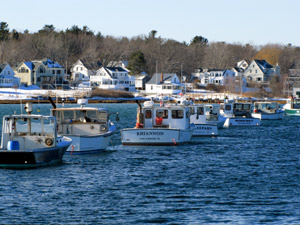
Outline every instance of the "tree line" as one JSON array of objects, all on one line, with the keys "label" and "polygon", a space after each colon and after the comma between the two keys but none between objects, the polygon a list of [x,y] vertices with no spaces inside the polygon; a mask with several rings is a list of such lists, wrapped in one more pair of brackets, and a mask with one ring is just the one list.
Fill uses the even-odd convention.
[{"label": "tree line", "polygon": [[162,38],[155,29],[147,34],[130,38],[124,37],[115,37],[101,34],[101,32],[96,33],[87,26],[79,27],[75,25],[62,31],[57,31],[54,25],[46,25],[37,32],[32,33],[27,30],[20,32],[10,28],[6,22],[0,22],[0,63],[8,63],[12,66],[23,61],[30,61],[36,59],[49,58],[60,63],[67,69],[80,58],[89,69],[98,69],[101,65],[105,66],[111,61],[117,61],[124,60],[129,61],[129,68],[134,75],[144,71],[152,76],[155,72],[170,73],[174,73],[188,75],[198,68],[224,69],[236,66],[237,62],[244,59],[249,62],[254,59],[264,59],[274,66],[277,62],[281,67],[281,74],[287,74],[289,69],[293,66],[295,59],[300,58],[300,46],[276,44],[270,44],[262,46],[255,46],[248,44],[217,42],[211,42],[201,35],[193,37],[189,43],[176,41],[172,39]]}]

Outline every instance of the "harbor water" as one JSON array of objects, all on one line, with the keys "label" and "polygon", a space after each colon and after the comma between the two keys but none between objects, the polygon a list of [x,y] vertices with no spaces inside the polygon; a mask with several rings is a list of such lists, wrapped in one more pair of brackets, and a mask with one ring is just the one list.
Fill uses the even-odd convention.
[{"label": "harbor water", "polygon": [[[0,178],[0,224],[300,224],[300,117],[287,117],[279,121],[262,121],[261,126],[228,128],[219,130],[220,136],[215,138],[197,138],[187,145],[169,147],[153,146],[122,146],[119,129],[135,126],[137,104],[94,104],[93,106],[108,108],[110,112],[120,112],[120,121],[115,122],[115,115],[111,116],[118,129],[109,148],[105,151],[96,154],[82,155],[65,155],[61,165],[27,170],[17,170],[1,169]],[[1,120],[4,114],[19,113],[24,105],[0,105]],[[42,114],[49,115],[50,104],[33,105],[34,113],[39,107]]]}]

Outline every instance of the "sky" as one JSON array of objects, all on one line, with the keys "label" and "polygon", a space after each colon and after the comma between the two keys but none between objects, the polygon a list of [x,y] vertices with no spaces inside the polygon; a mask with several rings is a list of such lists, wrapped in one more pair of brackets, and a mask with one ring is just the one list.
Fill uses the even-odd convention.
[{"label": "sky", "polygon": [[126,37],[131,38],[142,35],[147,35],[153,30],[157,30],[157,36],[164,38],[189,43],[196,36],[203,36],[210,42],[220,42],[257,45],[276,44],[300,46],[300,0],[253,0],[249,1],[227,0],[115,0],[52,0],[48,1],[32,0],[1,0],[0,21],[8,23],[10,30],[14,29],[22,32],[26,29],[33,33],[41,29],[46,25],[53,25],[58,32],[76,25],[80,27],[87,26],[96,33],[101,32],[103,36]]}]

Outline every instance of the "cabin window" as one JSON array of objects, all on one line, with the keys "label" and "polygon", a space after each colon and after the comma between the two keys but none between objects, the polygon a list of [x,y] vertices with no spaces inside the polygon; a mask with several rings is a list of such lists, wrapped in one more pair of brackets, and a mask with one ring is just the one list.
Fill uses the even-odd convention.
[{"label": "cabin window", "polygon": [[61,111],[61,112],[63,116],[62,115],[62,120],[67,121],[74,120],[74,111]]},{"label": "cabin window", "polygon": [[151,119],[152,118],[152,114],[151,110],[145,110],[145,119]]},{"label": "cabin window", "polygon": [[195,114],[195,110],[194,107],[190,107],[189,110],[190,115],[191,115]]},{"label": "cabin window", "polygon": [[241,104],[235,104],[234,107],[235,110],[242,110],[243,109],[243,105]]},{"label": "cabin window", "polygon": [[250,105],[249,104],[245,104],[244,106],[243,104],[243,109],[246,110],[250,110]]},{"label": "cabin window", "polygon": [[184,114],[183,110],[172,110],[172,119],[180,119],[184,118]]},{"label": "cabin window", "polygon": [[164,110],[160,109],[158,110],[156,110],[156,117],[161,117],[159,118],[167,119],[168,117],[168,110]]},{"label": "cabin window", "polygon": [[204,115],[204,108],[202,107],[197,107],[197,115]]},{"label": "cabin window", "polygon": [[[106,111],[102,111],[100,112],[99,113],[99,122],[106,122],[107,118],[107,114]],[[89,115],[91,119],[97,118],[95,114],[97,112],[93,111],[88,111],[88,117]]]},{"label": "cabin window", "polygon": [[225,105],[225,110],[227,111],[231,111],[231,105]]}]

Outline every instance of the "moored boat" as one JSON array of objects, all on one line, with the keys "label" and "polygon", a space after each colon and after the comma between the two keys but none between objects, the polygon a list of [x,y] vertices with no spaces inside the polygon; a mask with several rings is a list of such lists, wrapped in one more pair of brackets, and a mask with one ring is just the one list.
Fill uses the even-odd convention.
[{"label": "moored boat", "polygon": [[[71,139],[64,137],[58,137],[56,129],[56,118],[52,116],[32,115],[6,115],[3,119],[2,136],[0,154],[0,167],[5,168],[33,168],[41,166],[53,165],[61,162],[66,150],[71,145]],[[27,109],[31,110],[31,106],[27,106]]]},{"label": "moored boat", "polygon": [[300,99],[295,98],[294,99],[292,95],[287,101],[287,102],[283,107],[284,110],[286,115],[291,116],[300,116]]},{"label": "moored boat", "polygon": [[224,127],[238,126],[256,126],[260,125],[260,119],[251,117],[251,105],[250,103],[246,103],[230,102],[225,101],[225,103],[221,105],[220,114],[227,118],[226,119],[224,125]]},{"label": "moored boat", "polygon": [[252,117],[257,118],[263,120],[274,120],[283,119],[284,115],[284,111],[280,108],[278,103],[276,102],[254,102],[254,111],[253,109]]},{"label": "moored boat", "polygon": [[62,108],[55,108],[51,109],[51,114],[57,118],[58,129],[58,133],[62,135],[66,136],[72,139],[72,145],[67,149],[67,153],[73,154],[77,154],[92,153],[101,151],[106,149],[109,144],[116,129],[115,125],[109,120],[109,111],[105,108],[100,108],[90,107],[84,106],[88,103],[87,99],[81,99],[77,102],[81,105],[80,107]]},{"label": "moored boat", "polygon": [[[210,114],[210,108],[200,104],[191,104],[193,105],[188,105],[188,106],[190,110],[190,122],[195,125],[194,131],[192,136],[196,137],[209,136],[218,136],[219,134],[218,129],[217,120],[213,120],[213,117],[210,117],[210,115],[213,116],[213,114]],[[215,123],[212,122],[215,121]]]},{"label": "moored boat", "polygon": [[189,111],[188,107],[180,105],[155,105],[153,101],[148,101],[144,103],[143,107],[139,104],[136,127],[123,129],[121,131],[121,140],[123,145],[177,145],[189,142],[191,139],[194,130],[190,124]]}]

